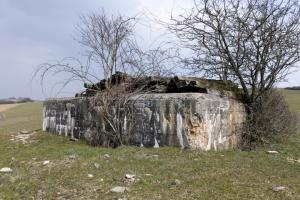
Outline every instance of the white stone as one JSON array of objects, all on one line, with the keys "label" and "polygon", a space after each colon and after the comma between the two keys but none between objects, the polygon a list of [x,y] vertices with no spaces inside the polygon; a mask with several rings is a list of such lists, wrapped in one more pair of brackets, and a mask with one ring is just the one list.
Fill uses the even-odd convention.
[{"label": "white stone", "polygon": [[280,152],[277,151],[271,150],[266,152],[270,153],[268,154],[278,154]]},{"label": "white stone", "polygon": [[94,163],[94,167],[97,169],[101,168],[100,167],[100,164],[98,163]]},{"label": "white stone", "polygon": [[115,187],[110,190],[111,192],[120,193],[124,193],[125,192],[127,188],[125,187],[119,186],[117,186]]},{"label": "white stone", "polygon": [[137,175],[131,174],[125,174],[124,178],[124,182],[127,183],[132,183],[136,181],[137,181],[136,176]]},{"label": "white stone", "polygon": [[49,162],[51,161],[47,160],[43,162],[43,165],[47,165],[51,163]]},{"label": "white stone", "polygon": [[29,134],[29,131],[25,130],[23,130],[19,132],[21,133],[19,134]]},{"label": "white stone", "polygon": [[0,171],[2,173],[10,173],[14,171],[12,169],[8,167],[3,167],[5,168],[1,168]]},{"label": "white stone", "polygon": [[108,154],[104,154],[104,156],[102,157],[106,158],[110,158],[110,155]]},{"label": "white stone", "polygon": [[173,186],[177,185],[180,185],[181,183],[181,181],[177,179],[176,179],[170,183],[172,184],[170,185],[175,185]]},{"label": "white stone", "polygon": [[286,189],[286,187],[282,186],[276,186],[278,187],[273,187],[272,190],[276,192],[282,191]]},{"label": "white stone", "polygon": [[129,200],[125,197],[123,198],[118,198],[118,200]]},{"label": "white stone", "polygon": [[92,174],[88,174],[88,178],[93,178],[95,176]]},{"label": "white stone", "polygon": [[75,159],[76,157],[76,155],[72,154],[74,155],[70,155],[69,158],[71,159]]},{"label": "white stone", "polygon": [[135,179],[136,175],[132,174],[125,174],[125,178],[128,179]]}]

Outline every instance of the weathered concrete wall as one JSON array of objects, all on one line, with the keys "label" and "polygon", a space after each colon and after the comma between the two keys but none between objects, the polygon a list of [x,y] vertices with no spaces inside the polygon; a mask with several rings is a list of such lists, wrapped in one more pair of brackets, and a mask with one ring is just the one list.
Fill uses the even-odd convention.
[{"label": "weathered concrete wall", "polygon": [[[237,147],[239,140],[239,135],[238,130],[245,118],[245,113],[244,106],[233,98],[227,97],[222,97],[218,94],[192,93],[171,93],[167,94],[145,94],[133,96],[131,105],[134,110],[133,115],[128,116],[124,110],[119,122],[124,135],[129,134],[129,138],[128,143],[132,145],[138,145],[150,147],[167,146],[178,146],[184,148],[207,150],[229,149]],[[43,130],[62,134],[76,138],[84,138],[91,141],[91,134],[99,133],[103,128],[103,124],[100,119],[99,113],[96,112],[97,108],[93,106],[94,97],[88,98],[77,98],[69,99],[49,100],[44,102],[44,111]],[[133,121],[129,122],[130,116]]]}]

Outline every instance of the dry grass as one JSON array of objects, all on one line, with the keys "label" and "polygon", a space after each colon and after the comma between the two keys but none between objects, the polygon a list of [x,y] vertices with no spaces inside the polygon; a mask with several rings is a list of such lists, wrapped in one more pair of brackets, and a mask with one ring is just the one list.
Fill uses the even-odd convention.
[{"label": "dry grass", "polygon": [[0,104],[0,112],[3,112],[10,109],[20,105],[23,105],[21,104]]},{"label": "dry grass", "polygon": [[[130,200],[151,199],[251,199],[300,199],[300,163],[292,162],[287,158],[300,159],[300,133],[280,144],[250,152],[233,151],[209,152],[200,152],[168,147],[169,148],[152,149],[133,147],[121,147],[116,149],[94,148],[87,145],[82,141],[76,142],[70,141],[66,138],[48,134],[38,131],[30,137],[31,143],[23,144],[17,141],[9,141],[13,136],[17,135],[18,131],[24,129],[31,131],[41,128],[41,104],[30,103],[5,111],[7,117],[4,121],[0,121],[0,167],[12,167],[13,173],[9,174],[0,174],[0,199],[114,199],[126,197]],[[300,93],[286,93],[287,97],[293,108],[300,111]],[[123,179],[125,173],[136,174],[140,180],[131,184],[126,184]],[[120,194],[111,193],[110,189],[117,185],[129,187],[130,191]],[[271,190],[275,186],[285,186],[285,190],[278,192]],[[265,152],[270,149],[279,151],[279,154],[269,154]],[[175,179],[181,180],[179,185],[172,185]],[[43,165],[44,160],[49,160],[51,164]],[[94,178],[89,178],[87,174],[93,174]],[[100,164],[99,168],[95,167],[95,163]],[[108,159],[104,154],[110,154]]]}]

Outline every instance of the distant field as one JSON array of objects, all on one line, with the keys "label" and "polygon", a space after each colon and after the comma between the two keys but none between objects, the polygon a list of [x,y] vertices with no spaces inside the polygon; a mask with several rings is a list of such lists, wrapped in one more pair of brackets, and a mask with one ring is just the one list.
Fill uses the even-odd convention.
[{"label": "distant field", "polygon": [[0,104],[0,112],[2,112],[6,110],[10,109],[19,105],[21,104]]},{"label": "distant field", "polygon": [[[0,199],[112,199],[125,198],[129,200],[178,199],[264,199],[300,199],[300,163],[292,161],[300,158],[300,132],[280,144],[250,152],[243,152],[238,150],[215,152],[202,152],[187,150],[182,151],[178,148],[167,148],[153,149],[133,147],[121,147],[116,149],[94,148],[86,145],[83,141],[75,142],[70,141],[66,138],[41,132],[41,115],[42,105],[38,103],[28,103],[4,111],[6,118],[0,122],[0,168],[9,167],[13,169],[13,174],[0,174]],[[300,91],[283,91],[293,110],[300,112]],[[126,173],[136,174],[139,180],[130,184],[124,183],[123,178]],[[18,137],[18,131],[25,129],[33,133],[23,143]],[[114,186],[126,186],[129,190],[122,194],[109,192]],[[285,186],[285,191],[273,192],[272,187]],[[267,154],[266,150],[277,150],[280,154]],[[49,164],[43,164],[45,160],[50,160]],[[88,174],[93,174],[92,178],[88,178]],[[175,183],[176,178],[180,181]]]}]

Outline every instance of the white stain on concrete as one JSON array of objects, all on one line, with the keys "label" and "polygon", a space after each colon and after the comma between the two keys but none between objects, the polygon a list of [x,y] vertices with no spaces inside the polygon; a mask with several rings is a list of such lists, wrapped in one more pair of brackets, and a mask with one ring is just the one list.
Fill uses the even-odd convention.
[{"label": "white stain on concrete", "polygon": [[159,148],[159,144],[155,136],[155,143],[153,147],[155,148]]},{"label": "white stain on concrete", "polygon": [[183,132],[182,134],[183,128],[183,122],[181,114],[178,111],[176,117],[177,133],[177,137],[179,141],[181,148],[184,148],[183,137]]},{"label": "white stain on concrete", "polygon": [[127,118],[125,114],[124,118],[123,127],[123,133],[126,134],[127,128]]}]

